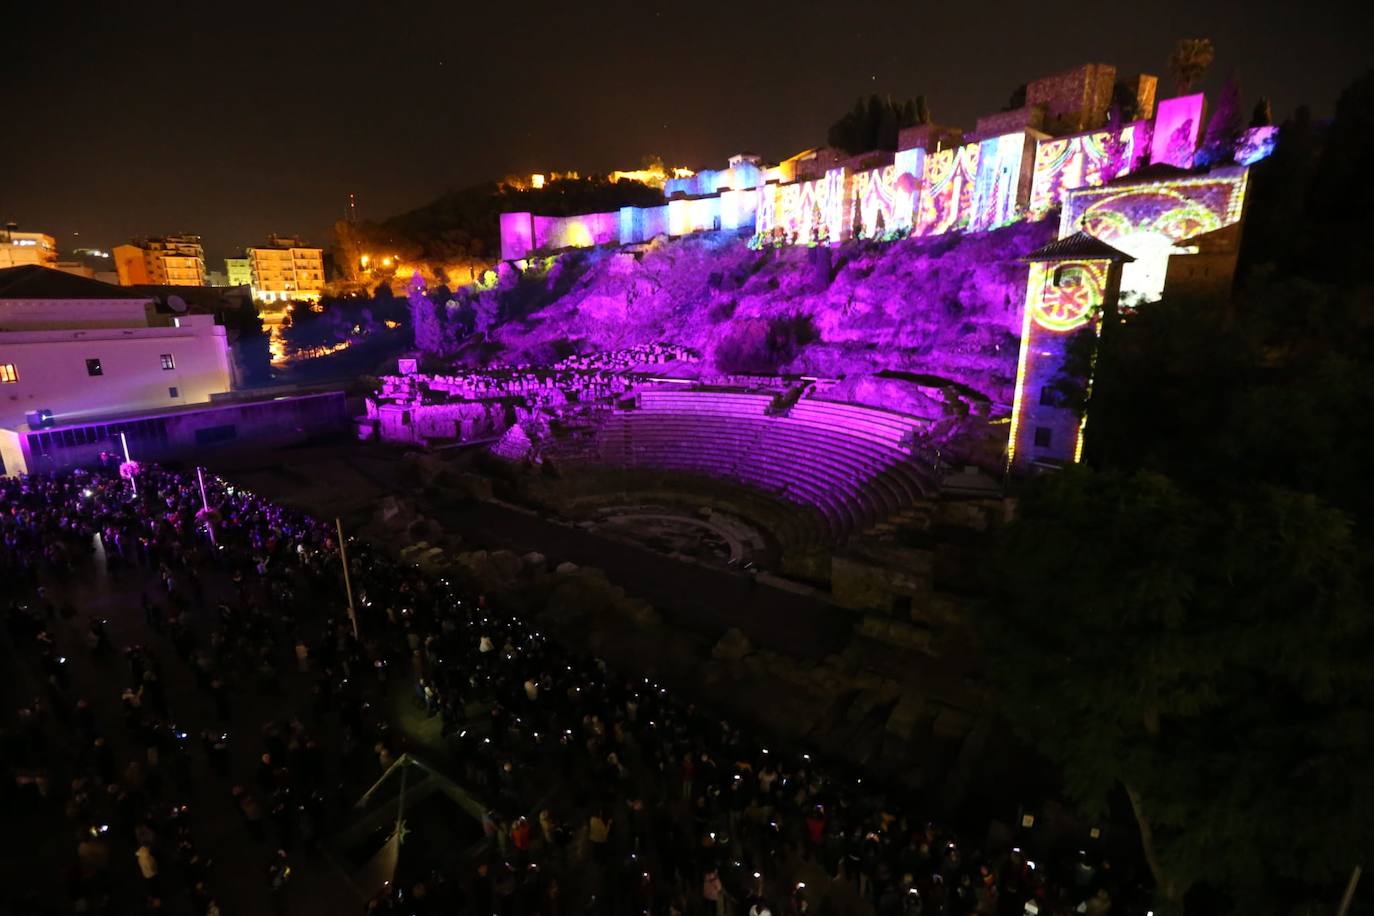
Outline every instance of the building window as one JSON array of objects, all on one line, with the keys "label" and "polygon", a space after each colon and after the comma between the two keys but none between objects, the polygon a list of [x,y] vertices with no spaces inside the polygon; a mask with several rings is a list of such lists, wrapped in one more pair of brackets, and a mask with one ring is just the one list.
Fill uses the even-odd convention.
[{"label": "building window", "polygon": [[1052,438],[1052,430],[1047,427],[1036,427],[1034,435],[1034,443],[1036,447],[1047,448],[1051,446]]},{"label": "building window", "polygon": [[177,387],[172,386],[168,388],[169,393],[169,397],[173,398],[177,398],[179,396]]},{"label": "building window", "polygon": [[17,383],[19,378],[16,366],[13,364],[0,364],[0,383]]},{"label": "building window", "polygon": [[1083,282],[1083,271],[1081,267],[1064,265],[1056,268],[1054,275],[1054,286],[1059,287],[1074,287],[1081,286]]},{"label": "building window", "polygon": [[89,376],[99,376],[103,375],[103,370],[101,360],[97,358],[85,359],[86,369]]},{"label": "building window", "polygon": [[1043,386],[1040,391],[1040,404],[1043,406],[1058,407],[1062,406],[1062,400],[1058,392],[1053,386]]},{"label": "building window", "polygon": [[169,353],[163,353],[160,357],[162,370],[171,370],[175,369],[175,363],[173,355]]}]

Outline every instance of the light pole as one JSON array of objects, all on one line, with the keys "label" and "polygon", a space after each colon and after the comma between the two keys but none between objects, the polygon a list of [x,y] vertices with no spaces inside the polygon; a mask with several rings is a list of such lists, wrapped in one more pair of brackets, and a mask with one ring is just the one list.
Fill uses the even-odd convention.
[{"label": "light pole", "polygon": [[1346,916],[1352,903],[1355,892],[1362,873],[1362,869],[1360,865],[1356,865],[1353,869],[1336,916]]},{"label": "light pole", "polygon": [[[121,430],[120,436],[124,459],[126,465],[132,464],[127,443],[127,437],[125,432]],[[130,480],[132,491],[136,497],[138,494],[135,476],[131,469],[128,479]]]},{"label": "light pole", "polygon": [[216,540],[209,508],[203,476],[203,471],[201,467],[197,466],[197,474],[202,500],[206,528],[213,546],[217,546]]},{"label": "light pole", "polygon": [[348,612],[354,635],[355,641],[359,639],[359,631],[351,583],[348,561],[346,551],[346,543],[341,518],[336,517],[336,525],[339,541],[339,548],[342,565],[348,603]]}]

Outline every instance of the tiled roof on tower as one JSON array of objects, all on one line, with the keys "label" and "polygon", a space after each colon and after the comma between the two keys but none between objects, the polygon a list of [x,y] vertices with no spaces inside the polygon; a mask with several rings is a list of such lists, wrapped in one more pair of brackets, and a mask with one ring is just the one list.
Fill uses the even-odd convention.
[{"label": "tiled roof on tower", "polygon": [[1117,262],[1133,262],[1135,258],[1084,232],[1080,231],[1068,237],[1054,241],[1026,255],[1022,260],[1029,262],[1071,259],[1096,260],[1109,260]]}]

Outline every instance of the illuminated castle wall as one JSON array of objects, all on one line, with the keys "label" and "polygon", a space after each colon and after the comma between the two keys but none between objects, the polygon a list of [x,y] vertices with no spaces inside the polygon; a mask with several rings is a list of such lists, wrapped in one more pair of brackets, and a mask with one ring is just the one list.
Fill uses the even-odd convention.
[{"label": "illuminated castle wall", "polygon": [[[924,168],[923,157],[903,156],[890,165],[855,173],[850,182],[850,233],[865,238],[876,238],[893,231],[910,231],[913,225],[915,200],[918,194],[922,176],[916,167]],[[843,187],[844,177],[842,171],[838,176],[838,183]]]},{"label": "illuminated castle wall", "polygon": [[[1041,220],[1063,205],[1065,193],[1138,171],[1148,163],[1190,167],[1200,134],[1206,100],[1199,94],[1161,101],[1152,119],[1053,137],[1029,126],[960,143],[957,129],[925,127],[901,132],[903,146],[885,163],[871,168],[873,156],[861,167],[832,150],[807,150],[766,169],[747,153],[732,157],[728,168],[665,181],[665,206],[563,217],[504,214],[502,220],[502,258],[515,260],[536,251],[647,241],[657,235],[678,236],[694,232],[720,230],[749,232],[756,244],[832,244],[848,239],[988,231],[1021,219]],[[1101,73],[1089,66],[1069,82],[1084,87],[1087,108],[1054,121],[1062,126],[1094,122]],[[1237,161],[1247,164],[1273,151],[1273,128],[1248,130],[1237,150]],[[1044,123],[1037,107],[979,120],[989,128],[1021,122]]]},{"label": "illuminated castle wall", "polygon": [[1061,238],[1082,230],[1135,258],[1122,272],[1122,302],[1130,306],[1156,301],[1162,296],[1170,255],[1188,253],[1187,240],[1237,223],[1241,219],[1249,171],[1242,166],[1217,169],[1202,175],[1181,175],[1151,180],[1147,173],[1138,180],[1121,180],[1102,187],[1077,189],[1066,195],[1060,221]]},{"label": "illuminated castle wall", "polygon": [[722,170],[705,170],[688,177],[668,179],[664,185],[664,196],[670,199],[677,195],[694,196],[714,195],[726,190],[754,189],[763,184],[762,170],[756,158],[742,153],[732,158],[728,167]]},{"label": "illuminated castle wall", "polygon": [[767,184],[758,189],[756,195],[758,202],[754,225],[756,235],[781,241],[822,242],[840,239],[844,236],[845,196],[845,174],[843,169],[836,169],[815,180],[791,182],[783,185]]},{"label": "illuminated castle wall", "polygon": [[1062,203],[1062,192],[1086,186],[1093,186],[1139,168],[1149,152],[1150,124],[1136,121],[1118,131],[1098,131],[1042,140],[1037,146],[1027,214],[1030,219],[1040,219]]},{"label": "illuminated castle wall", "polygon": [[533,251],[543,251],[617,243],[621,240],[621,218],[619,212],[586,214],[568,217],[555,217],[534,215],[527,212],[510,212],[501,214],[500,222],[502,259],[509,260],[523,258]]},{"label": "illuminated castle wall", "polygon": [[1033,132],[1016,132],[986,139],[979,143],[978,168],[971,204],[972,209],[968,229],[975,232],[990,230],[1009,224],[1022,217],[1021,202],[1027,199],[1030,191],[1037,134]]},{"label": "illuminated castle wall", "polygon": [[1167,164],[1182,168],[1189,168],[1201,133],[1205,99],[1201,93],[1164,100],[1158,104],[1151,141],[1151,162],[1155,164]]},{"label": "illuminated castle wall", "polygon": [[914,231],[920,235],[935,235],[967,228],[972,214],[973,193],[976,182],[981,149],[979,143],[972,143],[959,147],[948,148],[927,155]]},{"label": "illuminated castle wall", "polygon": [[1058,240],[1027,257],[1029,267],[1008,448],[1008,466],[1021,471],[1038,462],[1070,463],[1081,458],[1083,418],[1073,409],[1060,403],[1053,386],[1061,371],[1070,339],[1082,329],[1099,330],[1101,322],[1161,297],[1166,289],[1177,299],[1215,300],[1228,292],[1234,275],[1248,181],[1247,166],[1232,166],[1198,174],[1163,169],[1099,186],[1075,189],[1065,193]]}]

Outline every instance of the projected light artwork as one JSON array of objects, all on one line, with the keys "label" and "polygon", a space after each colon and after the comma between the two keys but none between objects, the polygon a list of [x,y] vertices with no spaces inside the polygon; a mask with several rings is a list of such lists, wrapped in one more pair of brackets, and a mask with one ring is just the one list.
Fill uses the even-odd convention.
[{"label": "projected light artwork", "polygon": [[917,235],[934,235],[965,228],[969,220],[981,146],[975,143],[927,154],[916,228]]},{"label": "projected light artwork", "polygon": [[[677,170],[665,180],[662,206],[622,208],[618,213],[549,217],[520,213],[501,215],[502,258],[517,259],[535,251],[648,241],[659,235],[679,236],[718,230],[752,235],[751,245],[832,244],[851,238],[891,239],[911,234],[926,236],[954,232],[987,232],[1022,220],[1039,221],[1064,204],[1070,193],[1111,183],[1147,165],[1192,169],[1206,116],[1205,97],[1200,93],[1159,100],[1151,119],[1069,135],[1048,136],[1023,119],[980,119],[980,141],[950,146],[962,133],[956,128],[923,129],[901,141],[911,146],[893,153],[892,165],[855,172],[836,167],[815,179],[820,163],[844,161],[839,150],[809,149],[768,167],[750,152],[731,157],[727,169]],[[1192,205],[1175,208],[1171,215],[1156,214],[1132,236],[1115,224],[1134,215],[1100,215],[1089,230],[1117,239],[1139,259],[1128,271],[1128,288],[1137,293],[1157,290],[1170,245],[1163,242],[1232,223],[1220,210],[1203,203],[1219,223]],[[1248,166],[1272,154],[1279,134],[1276,127],[1260,126],[1243,131],[1233,151],[1223,151],[1215,158]],[[1011,133],[996,133],[1002,123]],[[945,145],[928,152],[928,144]]]},{"label": "projected light artwork", "polygon": [[831,169],[823,178],[780,185],[771,184],[760,187],[755,222],[756,236],[780,242],[817,243],[841,238],[843,230],[845,174],[843,169]]},{"label": "projected light artwork", "polygon": [[1072,254],[1030,262],[1008,443],[1008,463],[1012,466],[1041,458],[1064,462],[1080,460],[1083,419],[1077,410],[1058,401],[1053,391],[1074,331],[1095,326],[1099,314],[1112,292],[1114,266],[1127,259],[1085,236],[1073,236],[1068,242],[1085,242],[1108,253],[1101,257]]},{"label": "projected light artwork", "polygon": [[1260,126],[1244,131],[1235,153],[1235,162],[1240,165],[1251,165],[1271,155],[1277,144],[1279,128],[1275,126]]},{"label": "projected light artwork", "polygon": [[926,149],[919,147],[911,149],[897,151],[894,155],[894,167],[899,175],[910,175],[918,191],[923,177],[926,154]]},{"label": "projected light artwork", "polygon": [[1202,126],[1205,101],[1204,94],[1199,93],[1191,95],[1167,99],[1160,102],[1157,108],[1151,142],[1150,159],[1153,164],[1166,164],[1185,169],[1191,167],[1193,158]]},{"label": "projected light artwork", "polygon": [[1062,333],[1074,330],[1088,323],[1094,309],[1102,303],[1105,283],[1107,261],[1064,261],[1051,268],[1046,262],[1033,262],[1028,282],[1028,309],[1033,322],[1045,330]]},{"label": "projected light artwork", "polygon": [[1162,296],[1169,255],[1183,253],[1180,244],[1196,236],[1232,225],[1242,217],[1247,181],[1246,169],[1233,167],[1202,175],[1074,190],[1067,193],[1059,233],[1063,238],[1081,230],[1136,258],[1124,268],[1121,288],[1123,300],[1136,304],[1156,301]]},{"label": "projected light artwork", "polygon": [[853,210],[857,223],[856,236],[866,238],[877,238],[896,230],[910,229],[917,183],[914,175],[898,173],[896,165],[855,173],[851,180],[851,194]]},{"label": "projected light artwork", "polygon": [[1031,219],[1043,218],[1049,211],[1060,204],[1063,192],[1082,187],[1096,186],[1137,168],[1147,152],[1148,123],[1138,122],[1127,126],[1114,138],[1110,132],[1105,131],[1040,141],[1036,153],[1028,210]]},{"label": "projected light artwork", "polygon": [[969,231],[983,231],[1009,224],[1019,218],[1017,206],[1022,180],[1023,161],[1026,159],[1029,147],[1028,139],[1024,133],[1014,133],[983,140],[980,144],[979,159],[968,226]]}]

